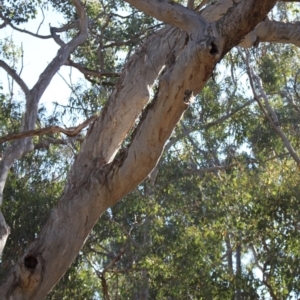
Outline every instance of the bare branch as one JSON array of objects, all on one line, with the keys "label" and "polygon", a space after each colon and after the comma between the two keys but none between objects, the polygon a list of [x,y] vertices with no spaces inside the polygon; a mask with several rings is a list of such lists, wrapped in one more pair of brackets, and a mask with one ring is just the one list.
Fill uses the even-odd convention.
[{"label": "bare branch", "polygon": [[27,30],[18,28],[12,24],[10,23],[9,22],[9,26],[13,28],[15,30],[20,32],[25,33],[38,38],[43,39],[48,39],[53,37],[50,35],[42,35],[36,34]]},{"label": "bare branch", "polygon": [[51,35],[54,40],[59,46],[63,47],[65,44],[66,43],[62,41],[59,35],[57,35],[55,30],[50,26],[50,29]]},{"label": "bare branch", "polygon": [[[270,10],[274,7],[278,0],[267,0],[263,1],[259,0],[236,0],[234,1],[223,1],[228,3],[233,2],[230,6],[225,9],[226,13],[218,21],[218,29],[220,27],[221,35],[226,41],[224,45],[224,50],[223,54],[227,53],[232,47],[237,45],[241,42],[242,38],[250,32],[261,22],[265,19]],[[220,3],[218,1],[216,5]],[[239,26],[235,25],[239,24]]]},{"label": "bare branch", "polygon": [[36,34],[38,34],[39,31],[41,27],[45,20],[45,16],[44,11],[41,5],[40,6],[40,7],[43,18],[38,27],[37,30]]},{"label": "bare branch", "polygon": [[251,104],[256,100],[254,99],[250,99],[252,100],[249,100],[245,103],[239,107],[224,115],[218,119],[214,121],[203,124],[200,124],[199,126],[189,130],[186,130],[183,134],[179,134],[176,138],[171,138],[165,147],[165,150],[167,150],[173,145],[179,141],[179,140],[193,132],[203,129],[209,129],[209,128],[222,123],[229,119],[230,118],[237,113],[241,111],[245,108]]},{"label": "bare branch", "polygon": [[51,35],[46,36],[37,34],[34,33],[24,29],[21,29],[17,27],[11,23],[11,19],[10,21],[9,19],[5,17],[0,13],[0,18],[5,21],[4,22],[2,25],[5,25],[2,27],[6,27],[4,26],[8,25],[15,30],[19,32],[25,33],[33,36],[36,37],[43,39],[47,39],[51,38]]},{"label": "bare branch", "polygon": [[74,137],[75,136],[83,129],[96,119],[99,116],[93,116],[88,119],[76,127],[74,128],[68,128],[66,129],[58,126],[54,126],[46,127],[41,129],[25,131],[17,133],[9,134],[0,138],[0,144],[9,141],[20,139],[27,137],[35,136],[39,136],[51,133],[62,133],[70,137]]},{"label": "bare branch", "polygon": [[111,262],[106,265],[101,273],[103,274],[108,270],[119,260],[120,260],[121,256],[123,255],[125,251],[125,247],[122,247],[119,253]]},{"label": "bare branch", "polygon": [[80,24],[79,20],[75,20],[70,23],[66,24],[61,27],[52,27],[55,32],[60,33],[64,32],[68,30],[73,29],[80,28]]},{"label": "bare branch", "polygon": [[17,73],[14,69],[13,69],[2,60],[0,60],[0,67],[2,67],[17,83],[20,87],[26,96],[29,92],[29,89],[25,83]]},{"label": "bare branch", "polygon": [[133,16],[134,14],[133,13],[128,15],[124,16],[114,13],[110,13],[111,16],[115,16],[115,17],[123,19],[127,19]]},{"label": "bare branch", "polygon": [[[87,31],[88,21],[83,7],[80,0],[73,0],[73,3],[77,10],[78,15],[80,20],[80,33],[76,37],[66,44],[61,47],[58,51],[57,55],[42,73],[34,87],[32,88],[31,93],[35,98],[27,102],[26,109],[27,112],[32,114],[34,110],[32,106],[37,105],[42,95],[49,84],[53,77],[59,69],[65,62],[68,58],[70,54],[74,49],[85,41],[87,37]],[[27,129],[30,130],[34,127]]]}]

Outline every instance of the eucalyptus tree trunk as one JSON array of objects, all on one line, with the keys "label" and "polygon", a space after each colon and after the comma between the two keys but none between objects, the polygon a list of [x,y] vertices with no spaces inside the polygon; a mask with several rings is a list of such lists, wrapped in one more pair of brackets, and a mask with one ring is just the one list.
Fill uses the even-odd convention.
[{"label": "eucalyptus tree trunk", "polygon": [[[200,13],[192,9],[194,2],[189,0],[189,9],[171,1],[163,0],[127,0],[127,2],[143,12],[169,25],[150,37],[131,58],[125,67],[117,85],[101,114],[94,122],[90,128],[70,172],[63,194],[52,211],[46,224],[35,241],[27,249],[0,287],[0,299],[44,299],[47,294],[64,274],[82,247],[88,235],[103,212],[131,191],[148,176],[156,165],[164,149],[165,144],[183,113],[193,101],[194,95],[200,92],[210,78],[217,63],[234,47],[240,44],[249,48],[257,39],[263,41],[282,42],[299,43],[299,32],[293,33],[293,23],[287,26],[269,21],[266,17],[277,1],[273,0],[221,0],[207,7]],[[87,21],[83,6],[77,1],[73,0],[79,15],[81,26],[78,43],[84,42]],[[131,144],[125,149],[120,150],[120,146],[134,125],[140,113],[140,120],[131,137]],[[62,46],[62,52],[56,57],[60,60],[58,65],[68,58],[67,50]],[[152,100],[149,93],[154,82],[158,80],[158,89]],[[2,172],[3,177],[11,165],[4,162],[5,166]],[[35,101],[35,107],[28,110],[36,109],[39,97]],[[31,89],[32,97],[37,96]],[[26,152],[26,148],[21,148],[22,152]],[[39,89],[39,95],[44,91]],[[18,154],[13,159],[19,159]]]}]

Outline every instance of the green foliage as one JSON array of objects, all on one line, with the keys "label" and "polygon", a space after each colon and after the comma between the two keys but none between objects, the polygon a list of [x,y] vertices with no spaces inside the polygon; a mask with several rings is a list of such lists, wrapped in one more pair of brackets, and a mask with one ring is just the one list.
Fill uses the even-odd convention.
[{"label": "green foliage", "polygon": [[42,2],[39,0],[32,0],[28,1],[18,0],[5,0],[5,4],[1,4],[1,12],[5,18],[9,19],[10,20],[14,23],[18,25],[21,23],[24,23],[31,19],[34,19],[37,13],[37,9],[36,6]]},{"label": "green foliage", "polygon": [[[300,279],[299,186],[300,174],[298,168],[257,103],[253,101],[245,66],[239,54],[234,50],[228,54],[215,72],[214,79],[210,80],[177,126],[159,163],[155,180],[147,179],[130,194],[105,212],[94,228],[75,262],[52,292],[48,295],[48,299],[104,299],[108,296],[113,299],[236,299],[239,292],[246,299],[288,299],[300,294],[299,283]],[[161,26],[158,22],[131,8],[123,1],[88,1],[84,4],[90,20],[90,34],[87,42],[72,53],[71,59],[85,68],[107,74],[102,76],[85,75],[88,83],[81,81],[70,86],[72,93],[67,106],[56,103],[53,113],[45,107],[40,108],[37,127],[56,125],[64,118],[73,123],[102,110],[117,81],[119,74],[131,53],[154,31]],[[40,231],[49,213],[61,195],[68,170],[80,146],[80,139],[67,145],[51,143],[41,147],[46,141],[61,140],[60,134],[51,134],[34,138],[36,150],[14,164],[5,187],[3,212],[12,230],[1,261],[1,278]],[[261,79],[271,105],[279,118],[280,125],[294,149],[299,149],[300,126],[299,122],[300,100],[299,50],[289,45],[260,44],[258,48],[251,50],[251,62]],[[71,23],[78,18],[70,1],[26,1],[22,6],[20,1],[6,1],[4,15],[17,25],[35,17],[40,4],[45,10],[51,8],[63,14],[67,22]],[[23,110],[22,100],[0,89],[0,125],[1,135],[19,131]],[[9,39],[1,41],[1,57],[16,67],[23,52]],[[280,3],[275,17],[282,21],[295,16],[296,7]],[[61,38],[68,40],[76,34],[77,30],[71,30]],[[11,144],[6,143],[1,146],[1,153]]]},{"label": "green foliage", "polygon": [[280,70],[276,70],[277,65],[273,58],[269,56],[264,56],[261,60],[259,67],[260,74],[259,72],[259,74],[263,82],[265,87],[266,87],[270,90],[274,89],[277,85],[279,83],[280,75],[278,72]]}]

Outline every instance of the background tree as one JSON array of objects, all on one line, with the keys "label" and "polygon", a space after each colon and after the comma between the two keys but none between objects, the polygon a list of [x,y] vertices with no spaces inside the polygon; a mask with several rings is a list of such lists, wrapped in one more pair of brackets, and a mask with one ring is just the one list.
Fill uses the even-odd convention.
[{"label": "background tree", "polygon": [[[52,39],[61,47],[31,90],[21,76],[23,51],[11,39],[3,40],[1,66],[24,93],[25,105],[10,91],[1,95],[2,159],[0,165],[1,188],[4,201],[2,211],[13,230],[3,253],[0,294],[3,299],[42,299],[67,270],[66,275],[49,295],[48,299],[67,299],[71,297],[115,299],[204,299],[261,298],[286,299],[298,296],[299,265],[298,166],[298,57],[299,35],[297,15],[298,1],[187,1],[125,1],[88,1],[83,5],[79,0],[67,1],[32,1],[24,6],[17,1],[5,1],[1,7],[1,28],[10,27],[39,38]],[[40,99],[53,77],[63,65],[78,69],[89,83],[69,84],[72,92],[68,105],[55,104],[53,112],[39,105]],[[59,27],[51,27],[49,36],[44,36],[21,29],[20,25],[35,17],[38,10],[47,11],[50,7],[64,16],[66,22]],[[10,232],[2,216],[2,249]],[[62,128],[67,118],[72,124],[67,128]],[[251,50],[241,50],[237,45]],[[87,132],[81,131],[89,124]]]}]

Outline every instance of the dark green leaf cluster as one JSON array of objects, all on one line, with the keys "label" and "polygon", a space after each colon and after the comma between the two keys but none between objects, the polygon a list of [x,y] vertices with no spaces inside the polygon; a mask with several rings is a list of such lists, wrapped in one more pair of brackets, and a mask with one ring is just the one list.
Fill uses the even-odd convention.
[{"label": "dark green leaf cluster", "polygon": [[[48,299],[213,299],[289,299],[300,295],[300,260],[299,169],[287,150],[286,146],[276,133],[268,115],[261,110],[267,106],[260,96],[254,101],[246,66],[239,52],[233,49],[224,59],[209,82],[191,105],[167,142],[164,153],[154,173],[126,197],[105,212],[94,228],[75,262],[54,290],[49,294]],[[72,53],[70,60],[82,67],[86,79],[70,85],[71,95],[67,105],[56,102],[52,113],[47,107],[40,107],[37,128],[58,124],[63,120],[75,124],[96,112],[102,111],[128,58],[150,34],[161,26],[158,22],[128,6],[124,1],[89,1],[84,3],[89,19],[89,37],[85,44]],[[61,194],[68,169],[80,147],[80,139],[67,143],[59,133],[34,138],[35,151],[14,164],[6,184],[3,211],[12,230],[1,261],[1,278],[31,241],[36,237],[52,208]],[[299,50],[289,45],[261,44],[250,52],[250,61],[254,70],[260,77],[270,105],[278,118],[280,127],[289,141],[298,154],[300,131],[300,95]],[[76,23],[77,17],[71,1],[27,1],[25,5],[20,5],[20,1],[4,1],[2,14],[17,25],[35,17],[38,5],[46,9],[52,8],[63,14],[68,24]],[[19,131],[24,108],[21,99],[0,89],[0,129],[2,135]],[[2,56],[16,66],[21,54],[10,39],[1,42]],[[298,17],[291,10],[292,5],[280,3],[274,18],[285,20]],[[62,37],[66,41],[78,34],[78,28],[69,31]],[[128,147],[131,139],[130,134],[122,147]],[[7,143],[1,146],[1,153],[11,144]]]}]

